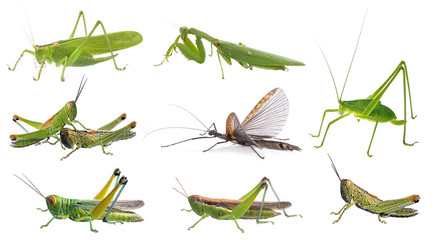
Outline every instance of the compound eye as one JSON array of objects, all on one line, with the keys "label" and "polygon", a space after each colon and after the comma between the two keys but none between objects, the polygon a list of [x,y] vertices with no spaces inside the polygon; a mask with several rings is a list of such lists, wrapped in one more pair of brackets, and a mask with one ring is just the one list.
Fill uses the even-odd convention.
[{"label": "compound eye", "polygon": [[51,196],[49,200],[50,204],[52,204],[52,205],[56,203],[56,199],[52,196],[52,198]]}]

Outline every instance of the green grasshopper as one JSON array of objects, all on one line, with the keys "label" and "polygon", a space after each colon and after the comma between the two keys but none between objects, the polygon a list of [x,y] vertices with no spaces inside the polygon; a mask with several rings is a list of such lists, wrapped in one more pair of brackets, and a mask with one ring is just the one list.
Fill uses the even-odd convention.
[{"label": "green grasshopper", "polygon": [[341,179],[330,155],[328,155],[331,161],[331,165],[335,172],[341,183],[340,185],[341,195],[342,199],[347,203],[337,212],[333,212],[330,214],[339,215],[339,218],[333,222],[333,224],[339,222],[339,221],[346,210],[355,205],[359,208],[364,210],[378,215],[378,220],[382,223],[386,224],[386,221],[381,220],[381,217],[387,218],[388,217],[411,217],[417,215],[418,211],[414,209],[405,207],[417,203],[420,199],[420,195],[412,195],[404,198],[392,200],[388,200],[384,201],[380,199],[376,196],[369,193],[355,184],[349,179]]},{"label": "green grasshopper", "polygon": [[[77,113],[76,103],[86,83],[86,79],[84,83],[82,78],[75,100],[67,102],[64,107],[51,117],[44,123],[37,122],[33,121],[20,117],[16,115],[13,116],[13,121],[19,125],[23,130],[27,132],[26,134],[13,134],[9,136],[12,141],[11,146],[16,148],[29,146],[38,143],[42,140],[47,138],[47,143],[49,137],[53,137],[59,140],[56,134],[58,132],[67,124],[71,126],[75,129],[73,123],[78,123],[84,128],[85,128],[79,121],[75,120]],[[18,122],[21,121],[39,130],[30,133]]]},{"label": "green grasshopper", "polygon": [[[294,215],[288,215],[285,210],[291,206],[290,202],[281,201],[275,191],[269,179],[264,177],[252,190],[238,200],[208,198],[197,195],[188,196],[182,185],[180,183],[176,177],[176,179],[183,190],[185,194],[174,188],[178,192],[187,198],[192,209],[187,211],[194,211],[197,215],[202,216],[195,224],[188,228],[188,230],[193,228],[202,220],[210,216],[213,218],[220,220],[233,220],[239,230],[244,231],[238,224],[237,219],[256,219],[256,223],[270,223],[275,224],[271,221],[260,221],[260,219],[266,219],[274,217],[281,214],[273,210],[283,210],[284,216],[289,217],[302,216],[298,214]],[[278,201],[276,202],[264,202],[268,185],[270,186]],[[262,189],[264,190],[262,201],[254,201],[255,199]]]},{"label": "green grasshopper", "polygon": [[[205,50],[202,39],[209,41],[211,45],[216,47],[217,54],[222,72],[222,77],[224,80],[224,74],[220,57],[221,57],[230,65],[232,65],[231,59],[233,59],[239,63],[244,68],[252,70],[253,67],[272,70],[287,70],[286,66],[304,66],[305,64],[301,62],[281,56],[255,49],[247,47],[241,43],[237,44],[217,39],[212,37],[206,33],[194,28],[181,27],[179,30],[180,34],[166,52],[164,60],[156,66],[162,65],[164,61],[169,59],[168,58],[178,47],[182,54],[189,60],[193,60],[200,64],[204,63],[206,56]],[[196,47],[188,37],[188,33],[196,36]],[[183,43],[179,43],[180,38]]]},{"label": "green grasshopper", "polygon": [[[349,101],[343,101],[342,96],[355,55],[364,24],[362,25],[359,36],[350,66],[342,89],[341,96],[339,97],[334,78],[326,57],[321,48],[321,51],[329,69],[334,85],[339,105],[339,109],[326,109],[324,112],[318,134],[310,136],[315,137],[319,137],[322,129],[322,127],[326,113],[331,112],[338,112],[341,116],[331,121],[327,127],[322,141],[320,145],[314,147],[319,148],[323,146],[327,133],[331,125],[345,117],[352,114],[359,119],[364,119],[369,121],[376,122],[367,152],[368,157],[373,157],[369,153],[376,130],[379,122],[382,123],[389,122],[395,125],[404,125],[403,138],[403,144],[407,146],[412,146],[418,142],[410,143],[406,143],[406,95],[406,82],[408,91],[410,104],[411,116],[412,120],[416,118],[413,114],[412,104],[407,67],[405,62],[401,61],[395,70],[388,78],[375,92],[365,99],[360,99]],[[380,100],[385,92],[400,72],[402,72],[403,78],[404,110],[404,120],[398,120],[394,112],[388,107],[380,103]]]},{"label": "green grasshopper", "polygon": [[[23,175],[29,182],[28,183],[16,175],[15,176],[46,200],[47,208],[46,210],[38,209],[44,212],[49,211],[53,217],[47,224],[41,226],[41,228],[46,227],[55,219],[64,219],[68,218],[77,222],[90,222],[90,230],[93,232],[99,232],[92,227],[92,220],[101,220],[110,224],[129,222],[139,222],[143,221],[143,218],[130,210],[141,208],[145,203],[141,200],[117,200],[127,183],[127,178],[123,176],[119,179],[121,171],[117,168],[113,173],[110,179],[100,192],[95,196],[93,200],[85,200],[64,198],[56,195],[50,195],[45,197],[27,177]],[[106,195],[115,177],[117,178],[115,187]],[[118,190],[118,193],[113,201],[112,200]]]},{"label": "green grasshopper", "polygon": [[[126,31],[111,33],[107,34],[104,26],[101,21],[97,21],[88,36],[87,32],[86,23],[84,15],[82,11],[80,11],[79,16],[74,27],[73,31],[68,39],[58,41],[44,45],[37,45],[33,44],[34,51],[28,50],[24,50],[16,62],[13,68],[8,67],[10,71],[14,71],[18,63],[25,53],[33,54],[40,66],[40,69],[37,78],[33,77],[35,81],[39,80],[41,75],[42,69],[47,61],[50,65],[53,61],[57,67],[63,65],[63,68],[61,76],[61,81],[64,81],[64,76],[65,68],[70,66],[77,67],[89,66],[112,59],[114,63],[115,68],[120,71],[126,68],[119,68],[116,63],[115,58],[118,55],[113,53],[115,51],[126,49],[134,46],[142,42],[143,39],[140,33],[132,31]],[[74,38],[75,32],[81,17],[82,17],[86,36],[82,37]],[[91,36],[94,32],[99,25],[100,25],[104,33],[103,35]],[[94,58],[94,55],[100,55],[106,53],[110,53],[110,56]]]},{"label": "green grasshopper", "polygon": [[67,158],[74,152],[81,148],[91,148],[100,145],[104,154],[111,155],[113,154],[109,152],[105,152],[104,148],[115,142],[119,140],[123,140],[128,139],[133,137],[137,134],[131,130],[136,126],[135,120],[128,125],[120,129],[115,131],[110,131],[127,117],[124,112],[122,115],[110,123],[96,130],[76,130],[67,128],[63,128],[60,132],[60,136],[61,144],[69,149],[75,148],[70,153],[61,159],[62,160]]}]

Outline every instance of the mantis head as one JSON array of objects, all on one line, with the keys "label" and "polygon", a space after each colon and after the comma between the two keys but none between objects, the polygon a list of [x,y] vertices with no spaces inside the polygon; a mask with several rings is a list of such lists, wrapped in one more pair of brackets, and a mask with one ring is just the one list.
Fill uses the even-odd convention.
[{"label": "mantis head", "polygon": [[184,43],[188,34],[188,29],[185,25],[185,27],[182,27],[179,29],[180,33],[180,37]]}]

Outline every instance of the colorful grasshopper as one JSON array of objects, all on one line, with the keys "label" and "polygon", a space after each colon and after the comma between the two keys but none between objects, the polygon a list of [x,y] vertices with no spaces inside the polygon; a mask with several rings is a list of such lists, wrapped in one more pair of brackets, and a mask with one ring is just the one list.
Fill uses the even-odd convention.
[{"label": "colorful grasshopper", "polygon": [[[185,196],[187,198],[192,209],[187,211],[194,211],[197,215],[202,216],[195,224],[188,228],[188,230],[193,228],[202,220],[210,216],[213,218],[220,220],[233,220],[239,230],[244,231],[238,224],[237,219],[256,219],[256,223],[270,223],[275,224],[271,221],[262,221],[259,219],[266,219],[274,217],[281,214],[273,210],[283,210],[284,216],[289,217],[302,216],[298,214],[294,215],[288,215],[285,210],[291,206],[291,202],[284,202],[280,200],[268,178],[264,177],[252,190],[238,200],[208,198],[197,195],[188,196],[180,182],[179,183],[185,194],[174,188],[178,192]],[[270,186],[277,199],[277,202],[264,202],[268,185]],[[254,201],[255,199],[262,189],[264,190],[262,201]]]},{"label": "colorful grasshopper", "polygon": [[[99,193],[95,196],[93,200],[87,200],[71,199],[65,198],[55,195],[44,196],[28,178],[24,176],[29,182],[29,184],[16,175],[14,175],[18,178],[43,198],[45,198],[48,209],[45,210],[37,209],[45,212],[49,210],[53,217],[47,224],[41,226],[41,228],[46,227],[55,219],[64,219],[68,218],[77,222],[90,222],[90,231],[99,232],[92,227],[92,220],[102,220],[103,222],[114,223],[135,222],[139,222],[143,221],[143,218],[135,213],[127,210],[132,210],[140,208],[145,204],[142,200],[118,200],[119,197],[127,182],[127,178],[123,176],[119,179],[121,171],[116,168],[108,182]],[[109,194],[105,195],[116,176],[117,178],[116,185]],[[118,190],[118,194],[112,202],[112,200]]]},{"label": "colorful grasshopper", "polygon": [[[217,48],[217,53],[222,73],[222,77],[224,80],[224,75],[220,57],[221,57],[230,65],[232,64],[231,59],[233,59],[239,63],[242,67],[251,69],[254,67],[272,70],[287,70],[286,66],[304,66],[304,63],[291,59],[252,48],[247,47],[241,43],[237,44],[220,40],[212,37],[209,35],[201,31],[194,28],[181,27],[179,30],[180,34],[166,52],[164,60],[156,66],[162,65],[164,61],[169,59],[168,58],[178,47],[182,54],[189,60],[193,60],[201,64],[205,61],[206,55],[202,39],[209,41],[211,45]],[[188,33],[196,36],[196,47],[188,37]],[[179,43],[179,39],[181,39],[183,43]]]},{"label": "colorful grasshopper", "polygon": [[[33,44],[34,51],[28,50],[24,50],[18,59],[13,68],[8,67],[10,71],[14,71],[18,63],[26,52],[32,54],[40,65],[40,69],[37,78],[32,78],[35,80],[39,80],[43,67],[47,61],[50,65],[53,61],[57,67],[63,65],[61,80],[64,81],[64,74],[66,66],[80,67],[93,65],[102,62],[112,59],[116,69],[120,71],[126,68],[118,68],[114,58],[118,55],[113,53],[115,51],[121,50],[132,47],[142,42],[143,38],[138,32],[130,31],[126,31],[111,33],[107,34],[102,22],[97,21],[88,36],[84,14],[81,10],[77,20],[72,33],[68,39],[58,41],[44,45],[37,45]],[[86,37],[73,38],[81,16],[83,20]],[[103,35],[91,36],[99,25],[100,25],[104,33]],[[106,53],[110,53],[110,56],[94,58],[94,55],[100,55]]]},{"label": "colorful grasshopper", "polygon": [[333,224],[339,222],[339,221],[346,210],[355,205],[359,208],[364,210],[378,215],[378,220],[382,223],[386,223],[386,221],[381,220],[381,217],[387,218],[388,217],[411,217],[417,215],[418,211],[414,209],[405,207],[417,203],[420,199],[420,195],[413,195],[401,199],[389,200],[384,201],[380,199],[376,196],[369,193],[363,189],[356,185],[349,179],[341,179],[335,166],[330,156],[328,155],[331,161],[334,170],[341,183],[340,185],[341,195],[342,199],[347,203],[340,210],[339,212],[333,212],[330,214],[339,215],[339,218],[333,222]]},{"label": "colorful grasshopper", "polygon": [[[77,113],[76,103],[86,83],[86,79],[84,83],[82,78],[75,100],[70,102],[66,103],[64,107],[55,114],[44,123],[37,122],[25,119],[20,117],[16,115],[13,116],[13,121],[17,123],[21,128],[27,132],[26,134],[13,134],[9,136],[12,141],[11,146],[16,148],[29,146],[38,143],[42,140],[52,137],[59,139],[56,135],[64,126],[66,124],[70,125],[75,129],[73,123],[78,123],[85,128],[79,121],[75,120]],[[21,121],[39,130],[30,133],[17,121]]]},{"label": "colorful grasshopper", "polygon": [[96,130],[76,130],[67,128],[63,128],[60,132],[60,137],[62,145],[69,149],[75,148],[70,153],[61,159],[62,160],[67,158],[74,152],[81,148],[91,148],[97,146],[101,146],[103,153],[109,155],[113,154],[109,152],[105,152],[104,148],[115,142],[119,140],[123,140],[128,139],[133,137],[137,134],[131,130],[136,126],[135,120],[128,125],[120,129],[115,131],[110,131],[127,117],[124,112],[120,117],[108,124]]},{"label": "colorful grasshopper", "polygon": [[[412,104],[407,67],[405,62],[401,61],[395,70],[381,86],[372,94],[368,98],[349,101],[343,101],[342,96],[354,58],[363,28],[363,23],[362,26],[353,56],[340,97],[338,93],[331,69],[323,52],[321,51],[329,69],[334,85],[339,105],[339,109],[329,109],[325,110],[322,119],[318,134],[314,135],[310,134],[314,137],[319,137],[322,129],[322,127],[326,113],[331,112],[338,112],[341,116],[331,121],[327,127],[322,141],[320,145],[314,147],[319,148],[323,146],[326,136],[331,125],[345,117],[352,114],[359,119],[364,119],[369,121],[376,122],[367,152],[368,157],[373,157],[369,153],[376,130],[379,122],[382,123],[389,122],[395,125],[404,125],[403,136],[403,144],[407,146],[412,146],[418,142],[410,143],[406,143],[406,95],[406,82],[408,91],[410,104],[411,116],[412,120],[416,118],[413,114]],[[394,112],[388,107],[380,103],[380,100],[390,85],[395,79],[400,72],[402,72],[403,80],[404,110],[404,120],[398,120]]]},{"label": "colorful grasshopper", "polygon": [[250,146],[253,151],[261,158],[264,159],[253,147],[275,149],[280,150],[296,150],[301,151],[301,149],[297,146],[283,142],[267,140],[266,139],[276,137],[281,131],[286,123],[289,112],[289,103],[286,94],[279,88],[275,88],[265,95],[257,104],[241,124],[235,113],[231,113],[228,117],[226,123],[226,134],[219,133],[216,129],[215,124],[213,124],[208,128],[202,123],[206,130],[209,136],[203,136],[189,139],[163,146],[161,147],[166,147],[192,140],[207,138],[219,138],[225,140],[217,143],[204,151],[205,153],[219,144],[230,142],[244,146]]}]

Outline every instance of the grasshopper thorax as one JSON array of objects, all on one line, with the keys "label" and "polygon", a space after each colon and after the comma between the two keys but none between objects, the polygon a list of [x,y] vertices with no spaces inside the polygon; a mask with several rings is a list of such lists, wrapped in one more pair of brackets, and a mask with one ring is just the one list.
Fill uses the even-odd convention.
[{"label": "grasshopper thorax", "polygon": [[46,203],[49,210],[52,215],[55,216],[59,215],[59,214],[61,211],[61,197],[56,195],[50,195],[46,197]]},{"label": "grasshopper thorax", "polygon": [[55,45],[51,44],[47,44],[49,45],[35,45],[33,46],[35,50],[35,57],[38,63],[41,64],[45,61],[47,60],[50,64],[51,63],[53,58],[52,57]]}]

